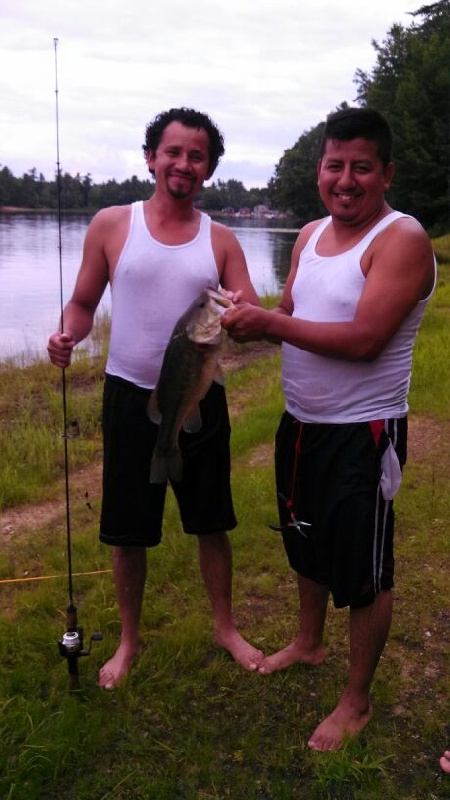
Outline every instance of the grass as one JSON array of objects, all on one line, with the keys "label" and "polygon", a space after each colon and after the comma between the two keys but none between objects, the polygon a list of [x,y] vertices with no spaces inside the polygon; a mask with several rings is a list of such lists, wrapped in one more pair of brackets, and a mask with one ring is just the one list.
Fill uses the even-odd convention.
[{"label": "grass", "polygon": [[[82,355],[68,371],[69,417],[76,416],[83,435],[69,442],[73,571],[97,573],[74,578],[75,599],[87,646],[91,632],[102,631],[103,641],[94,643],[89,657],[79,659],[80,691],[69,693],[67,665],[56,645],[66,627],[67,568],[60,374],[53,367],[37,363],[23,369],[9,363],[1,369],[0,496],[3,510],[0,579],[62,576],[0,585],[0,800],[216,800],[443,800],[450,797],[450,779],[441,772],[437,759],[450,742],[445,643],[449,628],[448,587],[448,551],[450,446],[448,413],[449,339],[448,312],[449,264],[441,263],[439,284],[417,342],[411,390],[411,448],[403,486],[397,501],[397,574],[393,628],[373,684],[374,718],[361,736],[336,753],[315,754],[305,745],[312,729],[333,707],[346,678],[348,649],[347,613],[330,608],[326,632],[329,654],[325,663],[316,667],[300,665],[266,678],[244,672],[212,643],[211,617],[198,570],[195,540],[182,534],[175,505],[169,493],[163,544],[151,553],[142,623],[145,649],[121,689],[109,694],[96,688],[97,669],[115,648],[120,624],[110,572],[110,551],[98,543],[99,479],[92,466],[100,458],[101,361]],[[227,381],[233,429],[233,489],[239,526],[231,535],[234,559],[234,606],[240,631],[268,653],[286,644],[296,634],[297,591],[277,534],[267,527],[276,520],[272,462],[273,436],[283,403],[280,387],[280,361],[278,352],[230,372]],[[18,518],[13,515],[25,503],[35,504]]]}]

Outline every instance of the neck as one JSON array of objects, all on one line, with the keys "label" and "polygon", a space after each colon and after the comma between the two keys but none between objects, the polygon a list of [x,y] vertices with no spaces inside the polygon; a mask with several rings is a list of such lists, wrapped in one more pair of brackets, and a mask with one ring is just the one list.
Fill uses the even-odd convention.
[{"label": "neck", "polygon": [[156,190],[154,195],[144,203],[147,207],[150,214],[166,220],[170,220],[174,222],[189,222],[197,219],[199,212],[195,209],[191,198],[187,199],[183,199],[173,198],[166,195],[162,195]]},{"label": "neck", "polygon": [[380,208],[368,218],[367,218],[362,221],[348,222],[332,216],[331,222],[336,233],[349,236],[353,236],[371,229],[372,227],[393,210],[385,201]]},{"label": "neck", "polygon": [[183,244],[195,238],[200,226],[200,214],[193,206],[192,202],[177,201],[171,198],[159,198],[155,196],[144,202],[144,214],[148,228],[152,236],[158,241],[167,245],[176,245]]}]

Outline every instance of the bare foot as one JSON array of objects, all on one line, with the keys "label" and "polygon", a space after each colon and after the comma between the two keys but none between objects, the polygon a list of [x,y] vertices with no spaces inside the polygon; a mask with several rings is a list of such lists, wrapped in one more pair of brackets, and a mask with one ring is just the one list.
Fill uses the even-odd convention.
[{"label": "bare foot", "polygon": [[308,648],[304,646],[300,640],[297,639],[283,649],[264,659],[258,668],[260,673],[267,674],[285,669],[299,662],[311,664],[315,665],[320,663],[325,659],[326,651],[322,645],[314,648]]},{"label": "bare foot", "polygon": [[141,646],[131,649],[127,646],[120,644],[114,655],[102,667],[99,672],[99,676],[98,685],[102,688],[109,690],[116,688],[128,672],[136,657],[141,651]]},{"label": "bare foot", "polygon": [[445,751],[439,762],[441,767],[446,773],[450,773],[450,751]]},{"label": "bare foot", "polygon": [[312,749],[319,751],[328,751],[340,749],[343,743],[344,738],[357,736],[370,720],[372,715],[372,706],[369,704],[364,711],[359,712],[344,699],[338,705],[331,714],[322,721],[316,729],[308,742],[308,746]]},{"label": "bare foot", "polygon": [[259,650],[255,648],[240,635],[237,630],[233,629],[227,632],[216,633],[216,643],[221,647],[227,650],[236,662],[249,671],[256,671],[264,658],[264,654]]}]

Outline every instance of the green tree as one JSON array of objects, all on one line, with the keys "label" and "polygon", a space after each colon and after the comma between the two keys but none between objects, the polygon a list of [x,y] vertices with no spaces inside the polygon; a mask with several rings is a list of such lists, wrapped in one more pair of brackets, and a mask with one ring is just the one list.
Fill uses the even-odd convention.
[{"label": "green tree", "polygon": [[292,212],[302,224],[320,216],[323,212],[317,192],[317,162],[324,123],[322,122],[302,135],[300,137],[294,146],[286,151],[275,168],[275,174],[268,186],[270,200],[275,207]]},{"label": "green tree", "polygon": [[212,211],[219,211],[226,207],[228,203],[220,186],[219,186],[214,182],[209,186],[203,187],[199,193],[197,205],[202,208],[206,208]]},{"label": "green tree", "polygon": [[81,179],[81,187],[83,202],[83,207],[88,208],[90,204],[90,200],[91,190],[93,183],[92,178],[90,173],[88,173]]},{"label": "green tree", "polygon": [[49,182],[47,182],[44,175],[40,172],[36,185],[36,189],[38,197],[39,208],[50,208],[51,191]]},{"label": "green tree", "polygon": [[33,168],[23,175],[18,187],[19,191],[20,205],[23,204],[22,198],[27,200],[27,202],[30,208],[39,208],[39,195],[37,177],[37,172],[35,168]]},{"label": "green tree", "polygon": [[219,179],[217,183],[213,182],[210,186],[202,188],[199,194],[198,206],[213,211],[218,211],[230,207],[236,212],[243,207],[248,207],[252,209],[259,204],[267,204],[268,200],[268,191],[255,188],[247,190],[241,182],[232,178],[226,182]]},{"label": "green tree", "polygon": [[383,43],[372,42],[377,54],[377,61],[371,73],[356,71],[355,82],[358,88],[358,101],[363,105],[375,107],[386,116],[392,127],[394,156],[396,170],[389,198],[394,206],[417,217],[431,233],[437,235],[448,230],[450,223],[449,206],[450,128],[450,4],[448,0],[442,0],[431,5],[422,7],[412,15],[415,20],[410,28],[405,29],[398,25],[392,27]]},{"label": "green tree", "polygon": [[247,198],[246,205],[252,208],[258,205],[264,205],[270,207],[271,203],[268,188],[251,188],[247,193]]},{"label": "green tree", "polygon": [[12,206],[17,205],[18,195],[17,180],[11,171],[5,165],[0,171],[0,205],[4,206],[8,205]]},{"label": "green tree", "polygon": [[[248,194],[242,182],[234,179],[229,179],[223,187],[228,194],[228,200],[227,205],[234,207],[237,210],[242,207],[247,206],[248,202]],[[220,180],[218,185],[221,185]]]},{"label": "green tree", "polygon": [[[449,0],[440,0],[432,5],[423,6],[411,15],[413,19],[411,27],[405,28],[398,24],[393,25],[383,43],[372,42],[376,55],[376,64],[371,72],[356,71],[354,80],[358,90],[357,104],[374,107],[386,116],[392,128],[394,157],[396,168],[393,184],[388,196],[392,205],[418,218],[433,236],[450,230],[450,5]],[[322,214],[316,190],[316,163],[323,122],[302,135],[294,146],[285,152],[275,169],[275,174],[268,187],[273,204],[281,208],[290,209],[302,223]]]}]

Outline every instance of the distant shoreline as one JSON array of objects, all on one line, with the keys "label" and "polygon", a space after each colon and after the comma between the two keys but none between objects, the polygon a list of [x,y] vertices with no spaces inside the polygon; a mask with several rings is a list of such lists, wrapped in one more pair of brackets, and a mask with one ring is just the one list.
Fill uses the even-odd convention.
[{"label": "distant shoreline", "polygon": [[[26,207],[4,206],[0,206],[0,213],[10,214],[21,213],[48,214],[58,214],[58,208],[43,207],[37,208]],[[62,213],[92,214],[96,212],[97,209],[89,208],[84,209],[62,209]]]},{"label": "distant shoreline", "polygon": [[11,206],[0,206],[0,212],[3,213],[13,213],[22,212],[35,211],[39,211],[42,209],[36,209],[26,208]]}]

